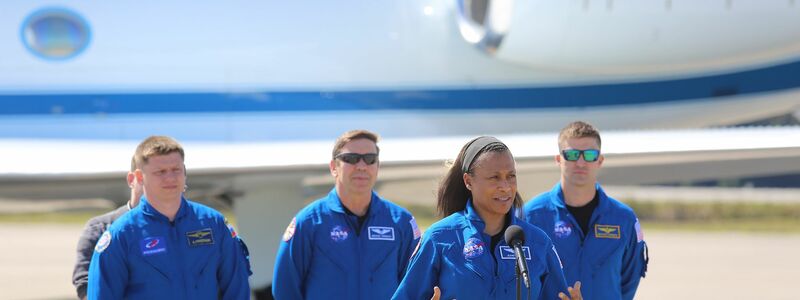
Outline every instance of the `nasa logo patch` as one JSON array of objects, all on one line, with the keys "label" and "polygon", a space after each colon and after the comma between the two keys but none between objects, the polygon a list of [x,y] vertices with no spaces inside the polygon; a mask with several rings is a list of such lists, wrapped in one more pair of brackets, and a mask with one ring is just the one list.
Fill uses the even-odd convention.
[{"label": "nasa logo patch", "polygon": [[330,235],[332,240],[336,242],[341,242],[347,239],[349,235],[348,229],[342,226],[337,225],[331,230]]},{"label": "nasa logo patch", "polygon": [[466,259],[472,259],[477,257],[483,254],[485,246],[482,240],[475,238],[471,238],[467,240],[463,249],[463,254]]},{"label": "nasa logo patch", "polygon": [[559,220],[555,222],[554,227],[554,235],[559,238],[565,238],[570,236],[572,232],[572,225],[569,223]]}]

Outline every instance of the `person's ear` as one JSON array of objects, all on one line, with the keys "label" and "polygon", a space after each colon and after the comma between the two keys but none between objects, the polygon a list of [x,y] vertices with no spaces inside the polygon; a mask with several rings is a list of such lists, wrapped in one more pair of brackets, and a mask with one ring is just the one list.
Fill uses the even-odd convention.
[{"label": "person's ear", "polygon": [[467,189],[471,191],[472,185],[472,176],[468,173],[464,173],[463,176],[463,180],[465,185]]},{"label": "person's ear", "polygon": [[143,183],[143,173],[141,169],[136,169],[134,172],[135,178],[139,183]]},{"label": "person's ear", "polygon": [[135,171],[129,171],[127,174],[126,178],[128,186],[131,188],[135,187],[134,186],[134,184],[137,180],[135,173]]},{"label": "person's ear", "polygon": [[336,167],[337,169],[336,160],[334,159],[332,159],[329,164],[329,169],[332,175],[335,177],[337,176]]}]

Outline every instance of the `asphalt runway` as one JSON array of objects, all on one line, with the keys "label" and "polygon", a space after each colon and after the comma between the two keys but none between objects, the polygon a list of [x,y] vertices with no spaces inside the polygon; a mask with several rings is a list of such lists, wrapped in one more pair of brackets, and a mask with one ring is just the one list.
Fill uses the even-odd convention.
[{"label": "asphalt runway", "polygon": [[[791,288],[796,278],[800,277],[800,234],[673,232],[646,232],[645,237],[650,247],[651,260],[647,277],[643,280],[636,298],[641,299],[796,299],[796,291]],[[71,284],[71,274],[75,256],[76,243],[83,226],[71,224],[0,224],[0,235],[3,241],[0,245],[0,299],[18,300],[75,299],[75,293]],[[271,270],[253,270],[257,272],[271,272]]]}]

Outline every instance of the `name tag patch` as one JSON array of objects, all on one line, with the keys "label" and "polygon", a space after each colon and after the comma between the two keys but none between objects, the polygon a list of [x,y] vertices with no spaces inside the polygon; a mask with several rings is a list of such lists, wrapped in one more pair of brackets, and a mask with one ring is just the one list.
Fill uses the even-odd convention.
[{"label": "name tag patch", "polygon": [[369,226],[368,229],[369,234],[368,237],[369,240],[380,240],[395,241],[395,233],[394,228],[390,227],[373,226]]},{"label": "name tag patch", "polygon": [[[515,256],[513,248],[509,246],[500,246],[500,251],[501,259],[515,259]],[[528,246],[522,246],[521,249],[524,254],[526,260],[531,260],[531,254],[530,250]]]},{"label": "name tag patch", "polygon": [[167,252],[167,247],[166,240],[162,237],[147,237],[142,239],[140,243],[140,247],[142,252],[142,255],[147,256]]},{"label": "name tag patch", "polygon": [[187,239],[190,246],[195,246],[210,245],[214,244],[213,236],[213,232],[209,227],[204,229],[188,232],[186,233]]},{"label": "name tag patch", "polygon": [[620,239],[620,225],[605,225],[595,224],[595,238],[603,238]]}]

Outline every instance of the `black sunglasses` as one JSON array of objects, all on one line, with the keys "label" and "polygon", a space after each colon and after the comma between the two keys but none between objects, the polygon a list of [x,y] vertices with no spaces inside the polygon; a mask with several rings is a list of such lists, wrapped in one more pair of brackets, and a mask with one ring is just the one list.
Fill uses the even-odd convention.
[{"label": "black sunglasses", "polygon": [[360,161],[358,160],[363,160],[367,165],[371,165],[377,162],[378,158],[378,154],[374,153],[361,154],[355,153],[342,153],[335,156],[335,158],[340,160],[346,163],[355,165]]},{"label": "black sunglasses", "polygon": [[580,156],[583,155],[584,161],[589,162],[593,162],[597,161],[599,157],[600,151],[596,149],[579,150],[573,149],[569,149],[565,150],[562,150],[562,155],[566,161],[575,161],[579,160]]}]

